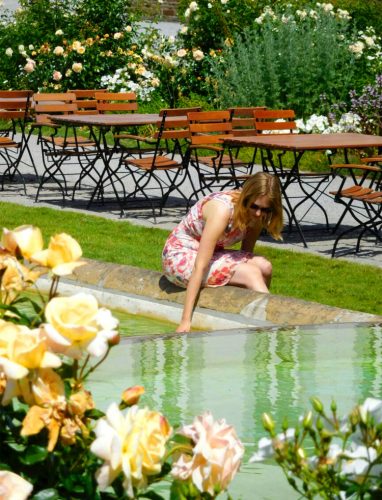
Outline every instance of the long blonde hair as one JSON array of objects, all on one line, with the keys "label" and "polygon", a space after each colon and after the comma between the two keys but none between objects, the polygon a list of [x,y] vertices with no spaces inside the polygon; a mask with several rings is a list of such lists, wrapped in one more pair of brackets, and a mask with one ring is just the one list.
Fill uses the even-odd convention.
[{"label": "long blonde hair", "polygon": [[247,180],[243,186],[242,190],[233,192],[232,198],[234,203],[234,217],[233,226],[243,231],[247,228],[253,216],[250,211],[250,207],[259,197],[266,196],[269,200],[272,211],[269,217],[260,219],[263,223],[263,227],[275,240],[282,240],[281,232],[283,227],[283,213],[280,184],[276,176],[263,172],[258,172]]}]

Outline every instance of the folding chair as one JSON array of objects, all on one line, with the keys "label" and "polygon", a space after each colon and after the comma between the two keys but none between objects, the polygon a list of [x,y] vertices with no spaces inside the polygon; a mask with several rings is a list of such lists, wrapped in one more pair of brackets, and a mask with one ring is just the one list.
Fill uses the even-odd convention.
[{"label": "folding chair", "polygon": [[[345,164],[335,166],[342,179],[341,185],[337,191],[330,193],[334,195],[334,201],[341,204],[345,207],[336,227],[341,223],[346,213],[352,216],[352,217],[357,224],[339,234],[334,243],[331,256],[334,257],[340,240],[352,232],[359,231],[356,244],[355,253],[359,252],[361,241],[366,233],[371,233],[378,241],[382,242],[382,169],[376,166],[357,164]],[[350,174],[350,179],[353,179],[354,184],[345,188],[345,184],[349,178],[344,172]]]},{"label": "folding chair", "polygon": [[95,93],[104,92],[108,91],[105,89],[77,89],[73,90],[68,90],[68,92],[74,94],[76,98],[77,109],[76,114],[98,114],[99,112],[97,108],[97,101],[95,97]]},{"label": "folding chair", "polygon": [[[254,116],[253,112],[256,110],[263,110],[267,108],[264,106],[258,106],[254,107],[232,107],[227,109],[232,113],[232,130],[234,137],[246,137],[250,136],[257,135],[257,131],[255,128],[254,120]],[[247,173],[253,174],[253,168],[255,164],[257,152],[258,148],[254,148],[253,151],[252,159],[247,163],[246,167]],[[241,148],[237,147],[235,150],[235,158],[238,158],[239,152]]]},{"label": "folding chair", "polygon": [[[23,91],[0,91],[0,121],[4,123],[3,127],[0,132],[0,156],[5,169],[2,175],[2,189],[4,189],[4,181],[7,176],[12,181],[16,174],[19,174],[22,180],[25,194],[26,188],[24,178],[19,170],[19,166],[22,162],[33,168],[36,176],[37,174],[32,155],[29,149],[26,132],[26,124],[29,118],[29,114],[31,102],[30,99],[33,93],[30,89]],[[22,158],[25,151],[29,153],[31,164],[23,162]],[[20,133],[21,139],[16,138],[17,133]]]},{"label": "folding chair", "polygon": [[[38,141],[41,145],[44,168],[34,201],[38,201],[40,192],[44,185],[50,181],[56,184],[61,192],[64,201],[69,194],[67,180],[68,175],[74,175],[77,179],[72,192],[72,198],[80,182],[86,177],[90,177],[93,182],[98,182],[97,174],[94,168],[98,155],[94,142],[89,138],[78,135],[76,128],[68,125],[63,127],[52,122],[51,115],[72,114],[77,112],[76,96],[72,93],[37,93],[33,95],[35,115],[35,122],[32,127],[38,129]],[[77,166],[81,167],[79,173],[75,171]],[[46,130],[50,131],[49,135],[45,135]]]},{"label": "folding chair", "polygon": [[224,139],[233,138],[232,123],[232,113],[227,110],[222,111],[205,111],[188,113],[188,120],[190,136],[189,139],[189,157],[190,165],[194,167],[197,173],[199,186],[195,188],[190,200],[194,196],[197,198],[200,191],[203,195],[215,189],[222,190],[229,186],[233,188],[238,188],[244,180],[248,179],[248,175],[243,175],[237,168],[247,165],[242,160],[235,158],[231,149],[226,152],[223,143]]},{"label": "folding chair", "polygon": [[[283,164],[283,159],[285,151],[278,152],[276,161],[275,162],[274,155],[269,148],[266,152],[262,150],[261,154],[263,169],[268,172],[278,176],[286,205],[284,208],[288,216],[290,231],[294,222],[306,247],[306,243],[299,224],[303,221],[306,216],[314,205],[323,213],[327,230],[329,230],[329,223],[328,216],[324,207],[319,201],[320,197],[323,195],[327,196],[323,185],[327,186],[333,178],[331,170],[323,172],[304,172],[299,169],[299,162],[302,156],[303,152],[294,152],[294,163],[292,168],[286,168]],[[259,109],[253,111],[255,129],[258,134],[270,134],[274,133],[289,134],[296,132],[295,114],[293,110],[289,109],[277,110]],[[301,194],[297,194],[291,195],[288,190],[293,184],[299,186]],[[296,211],[304,206],[303,212],[298,221]],[[291,200],[299,200],[293,206]]]},{"label": "folding chair", "polygon": [[125,195],[125,202],[132,200],[139,202],[138,195],[142,196],[141,201],[148,202],[152,210],[154,219],[156,222],[155,206],[155,202],[159,203],[160,215],[170,195],[173,191],[177,191],[183,198],[187,200],[187,198],[179,188],[184,181],[187,164],[187,158],[181,154],[177,160],[172,150],[168,153],[164,152],[163,142],[168,144],[168,141],[178,141],[189,133],[187,129],[181,127],[186,124],[186,120],[182,121],[176,118],[178,115],[172,116],[172,110],[169,110],[169,116],[166,109],[161,111],[162,118],[157,124],[158,129],[155,134],[156,142],[156,146],[154,152],[142,158],[135,158],[129,157],[121,160],[125,165],[128,175],[128,181],[131,180],[132,188],[130,192]]}]

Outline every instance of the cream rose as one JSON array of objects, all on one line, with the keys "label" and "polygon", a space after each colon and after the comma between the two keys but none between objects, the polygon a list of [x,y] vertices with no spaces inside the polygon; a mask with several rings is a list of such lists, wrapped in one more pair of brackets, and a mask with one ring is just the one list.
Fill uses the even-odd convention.
[{"label": "cream rose", "polygon": [[166,450],[166,443],[171,434],[172,430],[164,416],[157,412],[151,411],[147,408],[140,409],[136,406],[129,408],[125,415],[119,410],[117,405],[113,403],[106,412],[106,417],[99,420],[95,430],[96,438],[91,447],[91,451],[105,461],[104,465],[98,470],[96,475],[99,486],[103,490],[107,488],[122,471],[124,475],[124,481],[123,485],[127,494],[131,498],[135,498],[134,489],[146,488],[147,482],[147,476],[158,474],[161,469]]},{"label": "cream rose", "polygon": [[33,485],[24,479],[20,476],[12,472],[4,470],[0,470],[0,499],[13,500],[26,500],[31,493],[33,489]]},{"label": "cream rose", "polygon": [[191,480],[200,492],[207,492],[212,495],[217,491],[225,491],[238,470],[244,453],[244,448],[237,436],[233,427],[226,424],[225,420],[214,421],[211,413],[207,412],[203,415],[195,418],[193,424],[182,428],[180,433],[191,439],[194,445],[192,457],[183,453],[173,465],[172,474],[176,479],[183,481]]},{"label": "cream rose", "polygon": [[44,326],[48,341],[54,351],[62,352],[69,356],[76,358],[80,358],[85,348],[92,356],[101,357],[106,354],[109,343],[113,341],[118,334],[116,330],[118,322],[106,308],[98,308],[98,303],[94,296],[84,293],[79,293],[70,297],[61,297],[53,298],[47,305],[45,311],[45,315],[47,322]]},{"label": "cream rose", "polygon": [[64,54],[64,48],[61,46],[56,46],[53,51],[53,54],[57,56],[60,56]]},{"label": "cream rose", "polygon": [[72,66],[72,70],[77,73],[79,73],[83,70],[83,66],[82,63],[73,63]]},{"label": "cream rose", "polygon": [[193,53],[193,58],[197,61],[201,61],[204,57],[204,53],[200,50],[194,50]]},{"label": "cream rose", "polygon": [[82,249],[76,240],[66,233],[61,233],[52,237],[51,238],[47,249],[33,254],[31,258],[32,261],[40,265],[51,268],[54,274],[60,276],[71,274],[75,268],[85,264],[86,263],[78,260],[82,255]]},{"label": "cream rose", "polygon": [[1,295],[1,301],[6,304],[10,304],[21,291],[29,287],[38,278],[40,273],[30,270],[19,262],[14,256],[0,256],[0,271],[2,275],[0,287]]},{"label": "cream rose", "polygon": [[29,59],[25,65],[24,67],[24,71],[28,73],[30,73],[34,71],[35,69],[36,62],[30,59]]},{"label": "cream rose", "polygon": [[13,254],[18,256],[19,252],[23,258],[29,259],[33,254],[42,250],[43,248],[43,238],[40,229],[31,225],[24,225],[18,227],[13,230],[9,230],[5,228],[3,230],[1,243],[4,248]]},{"label": "cream rose", "polygon": [[57,71],[54,71],[52,77],[54,81],[60,81],[62,79],[62,75],[61,72]]}]

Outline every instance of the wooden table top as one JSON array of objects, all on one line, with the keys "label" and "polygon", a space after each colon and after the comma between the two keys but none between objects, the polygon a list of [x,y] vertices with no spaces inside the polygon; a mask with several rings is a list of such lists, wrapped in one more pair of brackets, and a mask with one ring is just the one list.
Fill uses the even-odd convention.
[{"label": "wooden table top", "polygon": [[158,114],[127,113],[122,114],[91,114],[87,115],[83,114],[61,115],[50,115],[53,122],[60,124],[67,124],[83,126],[119,127],[135,126],[155,124],[163,118]]},{"label": "wooden table top", "polygon": [[275,149],[297,151],[336,149],[359,149],[369,147],[382,147],[382,137],[378,136],[356,133],[335,133],[333,134],[280,134],[258,135],[225,139],[224,144],[228,146],[257,147],[268,149]]}]

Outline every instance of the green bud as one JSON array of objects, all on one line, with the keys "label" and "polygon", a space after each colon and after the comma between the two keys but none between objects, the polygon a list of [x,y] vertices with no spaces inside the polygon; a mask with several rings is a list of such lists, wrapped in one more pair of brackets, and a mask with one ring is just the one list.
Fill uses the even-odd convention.
[{"label": "green bud", "polygon": [[265,413],[263,413],[262,418],[263,428],[272,434],[273,433],[275,428],[275,424],[273,420],[269,414]]},{"label": "green bud", "polygon": [[313,414],[312,411],[309,411],[304,417],[303,421],[303,425],[304,429],[308,430],[309,429],[312,427],[313,418]]},{"label": "green bud", "polygon": [[317,413],[322,414],[324,409],[322,402],[316,397],[312,397],[310,400],[312,405],[314,409]]},{"label": "green bud", "polygon": [[288,421],[287,417],[284,417],[283,419],[282,426],[282,430],[285,432],[289,427]]},{"label": "green bud", "polygon": [[331,406],[331,411],[334,413],[336,413],[337,409],[337,405],[335,401],[333,400],[332,399]]},{"label": "green bud", "polygon": [[319,432],[321,432],[323,430],[324,426],[322,420],[319,418],[317,418],[316,423],[316,427]]}]

